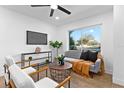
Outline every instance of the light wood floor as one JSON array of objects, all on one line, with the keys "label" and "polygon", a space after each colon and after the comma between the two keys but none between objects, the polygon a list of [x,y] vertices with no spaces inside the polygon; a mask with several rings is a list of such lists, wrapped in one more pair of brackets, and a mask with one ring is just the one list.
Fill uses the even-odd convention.
[{"label": "light wood floor", "polygon": [[[112,83],[112,76],[108,74],[104,74],[103,76],[96,75],[95,74],[93,78],[84,78],[81,76],[73,72],[71,74],[72,77],[71,82],[71,88],[124,88],[124,86],[120,86]],[[4,79],[4,77],[0,77],[0,86],[1,88],[5,88]],[[45,74],[43,76],[43,72],[42,74],[43,78]]]},{"label": "light wood floor", "polygon": [[81,76],[73,72],[71,75],[72,75],[71,86],[73,88],[123,88],[124,86],[117,85],[112,83],[112,76],[108,74],[104,74],[103,76],[96,75],[95,74],[93,78],[84,78]]}]

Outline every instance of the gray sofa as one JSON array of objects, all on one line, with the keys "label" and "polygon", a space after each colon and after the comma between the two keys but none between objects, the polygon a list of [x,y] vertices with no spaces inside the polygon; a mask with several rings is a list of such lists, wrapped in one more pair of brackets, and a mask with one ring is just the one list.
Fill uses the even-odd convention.
[{"label": "gray sofa", "polygon": [[[80,59],[81,51],[79,50],[68,50],[70,51],[66,51],[64,55],[65,56],[64,61],[67,62],[73,62],[73,60],[78,59]],[[95,63],[94,64],[90,66],[90,72],[97,73],[100,71],[101,59],[97,59]]]}]

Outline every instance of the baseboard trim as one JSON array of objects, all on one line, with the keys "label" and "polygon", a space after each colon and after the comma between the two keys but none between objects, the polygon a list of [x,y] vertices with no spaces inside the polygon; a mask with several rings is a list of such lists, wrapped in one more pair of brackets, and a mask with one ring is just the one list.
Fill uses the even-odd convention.
[{"label": "baseboard trim", "polygon": [[124,80],[121,80],[117,78],[113,77],[113,83],[123,86],[124,86]]},{"label": "baseboard trim", "polygon": [[105,73],[113,75],[111,74],[113,74],[112,70],[105,70]]}]

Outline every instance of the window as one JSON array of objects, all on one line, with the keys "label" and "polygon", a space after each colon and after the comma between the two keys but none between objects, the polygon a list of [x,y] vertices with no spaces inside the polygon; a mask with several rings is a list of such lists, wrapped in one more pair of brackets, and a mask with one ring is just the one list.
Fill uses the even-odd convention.
[{"label": "window", "polygon": [[93,26],[79,29],[73,30],[69,32],[69,49],[72,50],[78,50],[76,49],[80,50],[87,49],[93,50],[100,51],[101,43],[100,39],[101,37],[101,25],[95,25],[97,26]]}]

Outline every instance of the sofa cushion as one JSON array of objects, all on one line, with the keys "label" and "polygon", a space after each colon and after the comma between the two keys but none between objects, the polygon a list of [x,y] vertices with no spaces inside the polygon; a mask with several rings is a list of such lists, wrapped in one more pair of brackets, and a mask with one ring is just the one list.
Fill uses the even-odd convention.
[{"label": "sofa cushion", "polygon": [[83,50],[80,56],[80,59],[88,60],[88,52],[90,51],[84,50]]},{"label": "sofa cushion", "polygon": [[67,57],[71,58],[75,58],[79,59],[81,54],[81,51],[79,50],[68,50],[70,51],[66,51],[64,56]]},{"label": "sofa cushion", "polygon": [[65,56],[64,61],[68,62],[72,62],[77,59],[73,58],[66,57]]},{"label": "sofa cushion", "polygon": [[93,61],[91,62],[95,62],[97,60],[97,56],[98,52],[94,51],[88,51],[88,60]]}]

